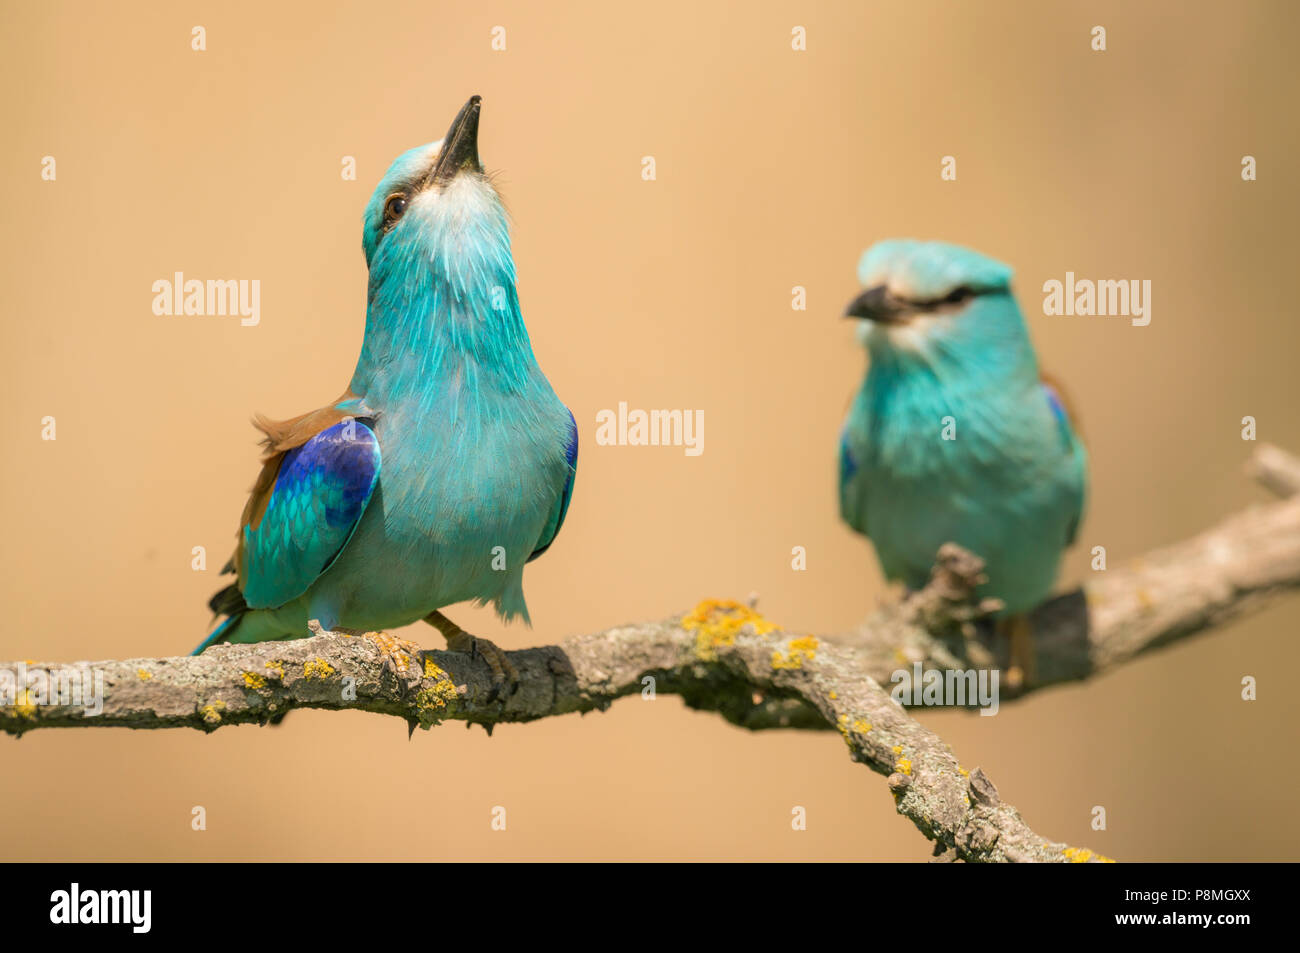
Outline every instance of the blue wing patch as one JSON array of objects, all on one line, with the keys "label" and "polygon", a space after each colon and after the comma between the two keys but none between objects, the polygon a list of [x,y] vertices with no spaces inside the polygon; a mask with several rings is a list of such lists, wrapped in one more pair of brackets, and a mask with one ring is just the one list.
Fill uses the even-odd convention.
[{"label": "blue wing patch", "polygon": [[529,562],[541,556],[555,540],[563,524],[572,495],[575,480],[578,454],[578,432],[575,420],[570,410],[570,424],[569,437],[566,449],[566,460],[569,466],[569,472],[564,486],[536,548],[528,558]]},{"label": "blue wing patch", "polygon": [[850,425],[847,421],[841,433],[839,452],[839,500],[841,517],[850,527],[860,533],[866,534],[865,517],[866,508],[862,500],[865,490],[862,486],[849,486],[859,469],[859,463],[853,456],[849,445],[848,430]]},{"label": "blue wing patch", "polygon": [[840,449],[839,472],[841,489],[845,486],[858,470],[857,463],[852,456],[848,444],[847,429],[841,433]]},{"label": "blue wing patch", "polygon": [[1073,439],[1072,430],[1069,420],[1068,414],[1060,395],[1054,386],[1044,380],[1041,385],[1046,394],[1049,405],[1067,443],[1071,443]]},{"label": "blue wing patch", "polygon": [[349,418],[322,431],[301,446],[285,452],[264,514],[243,528],[241,577],[244,599],[250,608],[270,608],[282,606],[305,592],[315,579],[328,568],[349,540],[376,486],[382,457],[375,433],[363,423]]},{"label": "blue wing patch", "polygon": [[1059,391],[1049,381],[1042,381],[1041,385],[1057,423],[1065,447],[1071,458],[1071,477],[1069,481],[1073,517],[1067,529],[1066,545],[1075,542],[1087,501],[1087,452],[1075,431],[1067,409]]}]

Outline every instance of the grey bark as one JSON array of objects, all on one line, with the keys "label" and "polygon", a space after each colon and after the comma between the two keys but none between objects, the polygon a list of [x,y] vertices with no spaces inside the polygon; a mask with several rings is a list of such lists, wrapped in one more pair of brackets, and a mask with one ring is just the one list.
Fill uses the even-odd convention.
[{"label": "grey bark", "polygon": [[[1006,664],[1006,647],[987,618],[994,606],[974,597],[982,566],[976,557],[950,544],[941,549],[931,583],[842,636],[822,637],[785,631],[742,603],[709,600],[683,615],[617,627],[553,645],[508,653],[521,679],[515,695],[493,701],[487,664],[460,653],[430,651],[422,667],[407,642],[388,655],[371,638],[326,634],[295,641],[217,646],[201,656],[76,663],[104,679],[103,711],[92,717],[78,704],[40,704],[20,691],[14,705],[0,706],[0,728],[13,735],[53,727],[197,728],[209,732],[228,725],[269,723],[293,708],[357,709],[404,718],[413,730],[454,719],[491,726],[606,708],[618,698],[649,691],[679,695],[693,708],[712,711],[745,728],[835,729],[841,733],[852,759],[885,776],[897,809],[935,842],[938,859],[973,861],[1101,861],[1107,859],[1034,834],[979,768],[967,772],[942,740],[919,723],[882,686],[917,662],[924,671],[997,667]],[[1236,513],[1202,534],[1093,576],[1085,587],[1052,600],[1032,614],[1037,666],[1021,693],[1091,676],[1155,648],[1203,632],[1254,609],[1300,583],[1300,461],[1274,448],[1261,446],[1250,463],[1257,479],[1288,498]],[[16,662],[0,664],[0,688],[6,673],[64,671],[70,667]]]}]

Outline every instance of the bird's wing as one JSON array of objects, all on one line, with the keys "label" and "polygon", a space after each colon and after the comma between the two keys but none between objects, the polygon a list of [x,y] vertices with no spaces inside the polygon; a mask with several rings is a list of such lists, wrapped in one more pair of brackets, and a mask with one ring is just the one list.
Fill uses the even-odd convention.
[{"label": "bird's wing", "polygon": [[839,456],[838,478],[841,516],[852,528],[866,535],[865,509],[850,491],[849,484],[858,469],[858,464],[852,454],[848,440],[848,425],[847,422],[841,433]]},{"label": "bird's wing", "polygon": [[305,592],[316,578],[327,569],[347,543],[373,493],[380,472],[381,454],[375,432],[355,414],[373,415],[360,398],[346,394],[337,403],[290,420],[275,422],[258,417],[254,422],[266,435],[267,456],[244,511],[234,563],[244,603],[251,608],[280,607]]},{"label": "bird's wing", "polygon": [[1069,458],[1069,470],[1067,482],[1073,514],[1067,533],[1066,545],[1072,544],[1075,540],[1086,504],[1087,488],[1087,458],[1076,416],[1060,385],[1053,378],[1041,373],[1041,389],[1057,422],[1062,441]]},{"label": "bird's wing", "polygon": [[555,540],[563,524],[572,495],[576,474],[578,451],[578,432],[575,418],[570,410],[570,425],[565,452],[565,456],[569,469],[565,484],[553,508],[547,523],[536,547],[529,557],[528,561],[535,559],[544,553]]}]

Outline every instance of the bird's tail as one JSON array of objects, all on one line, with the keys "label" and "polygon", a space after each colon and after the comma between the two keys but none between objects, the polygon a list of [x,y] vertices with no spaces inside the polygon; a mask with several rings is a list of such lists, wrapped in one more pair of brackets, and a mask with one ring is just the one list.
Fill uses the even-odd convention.
[{"label": "bird's tail", "polygon": [[241,617],[237,615],[225,618],[190,654],[197,656],[213,645],[225,641],[238,623]]},{"label": "bird's tail", "polygon": [[199,655],[211,646],[228,640],[246,612],[248,608],[237,585],[233,584],[217,592],[209,602],[209,607],[218,615],[228,616],[192,651],[191,655]]}]

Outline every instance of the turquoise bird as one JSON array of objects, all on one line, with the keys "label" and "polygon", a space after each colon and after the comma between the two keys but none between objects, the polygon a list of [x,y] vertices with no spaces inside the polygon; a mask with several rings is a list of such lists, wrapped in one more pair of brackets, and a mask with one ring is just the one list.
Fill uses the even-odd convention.
[{"label": "turquoise bird", "polygon": [[1063,549],[1075,539],[1086,501],[1087,457],[1058,388],[1043,378],[1024,321],[1010,290],[1011,268],[971,250],[939,242],[888,240],[873,245],[861,258],[857,274],[864,291],[848,305],[846,316],[862,319],[859,336],[869,352],[869,369],[850,409],[841,436],[839,481],[841,516],[853,528],[871,539],[886,575],[915,590],[926,583],[941,544],[952,541],[984,558],[988,581],[981,594],[1003,601],[1002,623],[1012,634],[1010,681],[1032,678],[1032,657],[1025,613],[1047,598],[1056,578]]},{"label": "turquoise bird", "polygon": [[209,602],[222,620],[194,654],[214,644],[301,638],[322,630],[375,635],[391,663],[399,655],[380,631],[424,619],[439,629],[451,650],[479,653],[493,670],[493,698],[503,686],[517,687],[517,674],[500,649],[463,631],[438,610],[457,602],[492,603],[502,619],[529,618],[521,583],[524,566],[552,545],[566,517],[576,474],[578,435],[573,415],[558,398],[536,362],[520,310],[506,211],[478,156],[479,96],[461,108],[444,140],[412,149],[397,158],[379,183],[363,215],[363,246],[370,276],[364,340],[351,383],[338,401],[286,421],[254,420],[265,436],[266,457],[242,517],[236,553],[225,569],[237,578]]}]

